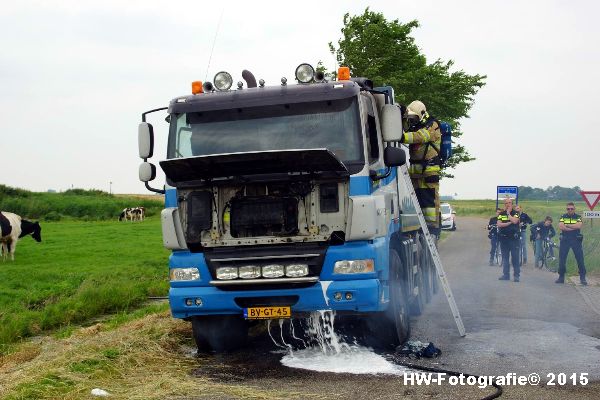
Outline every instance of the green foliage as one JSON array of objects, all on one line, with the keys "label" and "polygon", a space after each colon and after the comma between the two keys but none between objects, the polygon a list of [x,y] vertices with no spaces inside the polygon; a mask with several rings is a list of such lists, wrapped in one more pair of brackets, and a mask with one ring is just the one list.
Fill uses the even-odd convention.
[{"label": "green foliage", "polygon": [[163,203],[159,197],[155,200],[115,196],[99,190],[69,189],[63,193],[46,193],[32,192],[0,185],[0,210],[12,212],[28,219],[40,219],[46,221],[59,221],[66,218],[88,221],[103,220],[116,220],[123,208],[141,206],[145,207],[147,216],[157,215],[163,207]]},{"label": "green foliage", "polygon": [[519,186],[519,198],[526,200],[552,200],[573,201],[581,199],[580,193],[581,189],[577,186],[569,188],[558,186],[551,186],[546,189],[537,188],[533,188],[529,186]]},{"label": "green foliage", "polygon": [[107,314],[117,314],[121,320],[127,318],[125,314],[144,305],[148,296],[165,296],[168,291],[167,262],[168,252],[162,246],[159,218],[152,218],[137,223],[66,221],[42,223],[42,242],[38,243],[26,237],[18,242],[15,261],[0,262],[0,279],[3,288],[0,292],[0,354],[11,349],[8,345],[26,337],[57,329],[60,336],[68,336],[72,330],[70,326]]},{"label": "green foliage", "polygon": [[[473,104],[475,95],[484,85],[485,75],[470,75],[461,70],[453,71],[454,60],[444,61],[439,59],[429,64],[425,56],[417,46],[411,34],[412,30],[419,27],[418,21],[414,20],[404,24],[397,20],[389,21],[381,13],[371,12],[368,7],[362,15],[351,16],[346,13],[343,20],[342,38],[338,40],[337,47],[329,43],[330,50],[335,53],[339,64],[349,67],[353,75],[368,77],[377,85],[389,85],[395,88],[396,103],[407,104],[416,99],[423,101],[432,115],[451,124],[453,128],[453,136],[458,139],[462,134],[459,120],[466,117]],[[449,167],[454,167],[460,163],[475,160],[463,146],[454,142],[453,154],[448,163]],[[446,172],[447,177],[453,176]]]}]

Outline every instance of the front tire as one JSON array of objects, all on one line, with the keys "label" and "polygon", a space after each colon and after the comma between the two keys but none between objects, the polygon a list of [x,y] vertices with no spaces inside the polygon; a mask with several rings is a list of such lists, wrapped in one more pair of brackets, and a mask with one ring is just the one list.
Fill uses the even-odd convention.
[{"label": "front tire", "polygon": [[390,319],[394,322],[394,326],[397,339],[400,344],[404,343],[410,337],[410,324],[407,287],[400,258],[395,250],[390,250],[390,306],[388,309]]},{"label": "front tire", "polygon": [[245,345],[248,337],[248,323],[239,315],[217,315],[213,316],[197,316],[192,318],[192,329],[194,338],[199,352],[206,352],[211,350],[218,353],[233,351]]},{"label": "front tire", "polygon": [[406,341],[410,335],[409,306],[406,291],[406,284],[403,274],[402,266],[400,258],[395,250],[390,250],[390,266],[389,287],[390,299],[387,311],[370,314],[365,320],[364,332],[363,337],[366,346],[386,350],[392,350]]}]

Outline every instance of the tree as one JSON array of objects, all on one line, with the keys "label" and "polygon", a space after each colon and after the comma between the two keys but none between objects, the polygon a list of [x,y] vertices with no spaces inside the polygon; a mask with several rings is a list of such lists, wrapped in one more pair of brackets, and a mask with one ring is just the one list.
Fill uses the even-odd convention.
[{"label": "tree", "polygon": [[[395,88],[395,102],[402,104],[407,104],[416,99],[423,101],[432,115],[451,124],[453,128],[453,137],[458,138],[462,135],[459,119],[468,117],[468,112],[473,104],[475,95],[484,84],[485,75],[470,75],[461,70],[452,72],[454,61],[443,61],[439,59],[430,64],[415,43],[414,38],[410,36],[412,30],[420,26],[418,21],[414,20],[404,24],[397,20],[387,21],[381,13],[371,12],[368,7],[362,15],[352,16],[345,14],[341,31],[343,37],[337,41],[337,47],[330,42],[328,47],[336,56],[339,65],[348,66],[354,76],[367,76],[377,85],[389,85]],[[453,143],[453,155],[447,164],[451,167],[474,159],[462,145]],[[445,172],[445,176],[452,177],[449,173]]]}]

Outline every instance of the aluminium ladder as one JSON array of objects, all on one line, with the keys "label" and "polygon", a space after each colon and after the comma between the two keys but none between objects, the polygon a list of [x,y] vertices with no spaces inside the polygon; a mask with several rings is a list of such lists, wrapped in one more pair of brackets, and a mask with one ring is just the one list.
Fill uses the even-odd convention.
[{"label": "aluminium ladder", "polygon": [[[466,335],[465,329],[457,306],[442,265],[441,259],[426,223],[419,203],[416,194],[415,190],[410,179],[408,169],[406,163],[398,168],[398,171],[402,176],[409,190],[412,201],[413,201],[420,225],[423,231],[430,253],[435,265],[437,273],[444,291],[456,323],[460,336],[463,337]],[[397,184],[398,195],[400,195],[400,186]]]}]

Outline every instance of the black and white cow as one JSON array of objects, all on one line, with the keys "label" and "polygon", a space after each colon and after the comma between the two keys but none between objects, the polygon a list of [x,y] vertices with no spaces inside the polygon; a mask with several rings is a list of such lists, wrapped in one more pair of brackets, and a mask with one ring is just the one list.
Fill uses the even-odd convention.
[{"label": "black and white cow", "polygon": [[33,222],[23,219],[19,216],[13,213],[7,212],[0,212],[0,227],[1,231],[0,236],[0,240],[2,247],[3,260],[5,260],[9,253],[13,261],[17,241],[24,236],[31,234],[32,238],[38,242],[41,242],[41,227],[38,222]]},{"label": "black and white cow", "polygon": [[145,217],[145,208],[143,207],[139,207],[129,208],[130,207],[123,209],[119,216],[119,221],[125,220],[126,221],[143,221]]},{"label": "black and white cow", "polygon": [[132,208],[126,208],[120,213],[119,217],[119,221],[126,220],[124,221],[131,220],[132,215],[131,212]]}]

